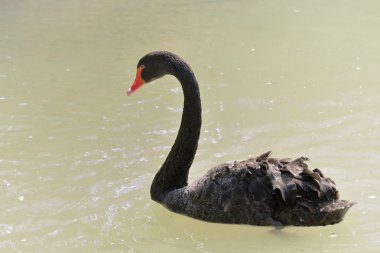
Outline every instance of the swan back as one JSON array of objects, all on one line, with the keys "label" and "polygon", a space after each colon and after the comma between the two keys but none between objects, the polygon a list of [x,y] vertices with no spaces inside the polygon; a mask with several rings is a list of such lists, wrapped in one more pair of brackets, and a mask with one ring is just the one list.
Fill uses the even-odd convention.
[{"label": "swan back", "polygon": [[354,203],[347,201],[339,200],[339,193],[333,180],[324,176],[319,169],[310,170],[306,164],[307,158],[301,157],[294,160],[288,159],[278,159],[270,157],[270,151],[258,157],[253,157],[243,161],[221,164],[208,171],[203,177],[184,188],[171,192],[163,202],[171,210],[201,219],[213,222],[264,225],[293,225],[304,226],[333,224],[342,220],[346,212]]}]

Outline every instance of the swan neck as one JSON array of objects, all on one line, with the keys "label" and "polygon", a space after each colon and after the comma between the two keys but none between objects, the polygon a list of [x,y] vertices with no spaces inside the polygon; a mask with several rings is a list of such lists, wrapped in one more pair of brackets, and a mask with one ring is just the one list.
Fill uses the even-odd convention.
[{"label": "swan neck", "polygon": [[152,199],[161,203],[167,194],[177,189],[185,187],[187,184],[189,170],[194,159],[200,134],[201,122],[201,105],[199,89],[197,81],[193,72],[186,63],[177,59],[172,66],[173,74],[179,81],[183,89],[184,101],[182,117],[180,127],[174,143],[165,161],[153,180],[151,188],[151,195]]}]

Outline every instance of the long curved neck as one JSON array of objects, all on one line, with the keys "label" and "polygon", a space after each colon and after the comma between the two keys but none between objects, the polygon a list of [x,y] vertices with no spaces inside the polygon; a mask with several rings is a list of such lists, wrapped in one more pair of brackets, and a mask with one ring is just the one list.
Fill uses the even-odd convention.
[{"label": "long curved neck", "polygon": [[171,62],[171,74],[175,76],[178,79],[182,86],[184,97],[184,105],[180,128],[174,144],[165,161],[153,180],[150,191],[152,199],[158,202],[161,202],[167,193],[186,186],[187,184],[189,170],[193,161],[196,152],[200,134],[201,122],[201,104],[198,84],[193,72],[187,64],[181,60],[177,59]]}]

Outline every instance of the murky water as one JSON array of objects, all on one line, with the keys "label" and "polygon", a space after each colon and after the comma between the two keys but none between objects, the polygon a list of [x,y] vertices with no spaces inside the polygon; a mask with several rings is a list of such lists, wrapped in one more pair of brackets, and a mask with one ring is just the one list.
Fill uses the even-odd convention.
[{"label": "murky water", "polygon": [[[379,1],[116,1],[48,1],[21,1],[1,0],[0,12],[0,252],[309,252],[378,252],[380,245],[379,198],[380,164],[380,5]],[[311,166],[320,168],[337,182],[342,197],[359,203],[349,211],[344,222],[333,226],[309,228],[287,227],[281,230],[260,227],[210,224],[171,213],[149,199],[149,189],[152,178],[164,159],[176,135],[181,114],[182,96],[175,78],[167,77],[143,88],[128,98],[125,93],[134,78],[137,60],[146,53],[158,49],[170,50],[184,57],[194,69],[201,87],[203,107],[203,125],[199,149],[189,177],[193,180],[216,164],[273,150],[275,156],[288,157],[307,156],[311,158]]]}]

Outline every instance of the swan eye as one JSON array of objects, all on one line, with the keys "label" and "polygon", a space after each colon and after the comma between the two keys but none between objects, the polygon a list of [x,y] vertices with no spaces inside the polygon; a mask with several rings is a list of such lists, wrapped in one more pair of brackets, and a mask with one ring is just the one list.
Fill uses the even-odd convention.
[{"label": "swan eye", "polygon": [[143,64],[138,67],[138,71],[141,77],[142,73],[142,70],[146,68],[147,67]]},{"label": "swan eye", "polygon": [[141,78],[142,78],[143,74],[144,76],[146,75],[142,73],[144,72],[142,71],[147,67],[143,64],[139,66],[138,69],[139,74]]}]

